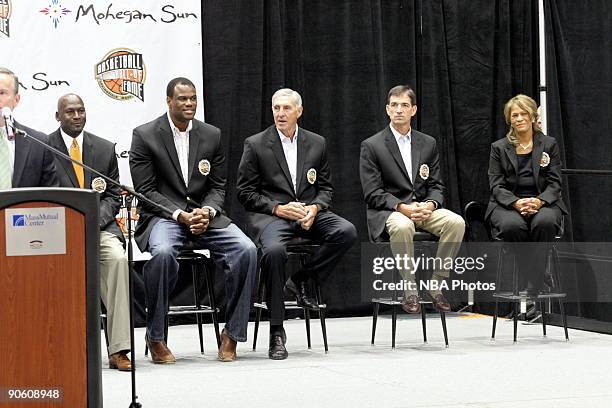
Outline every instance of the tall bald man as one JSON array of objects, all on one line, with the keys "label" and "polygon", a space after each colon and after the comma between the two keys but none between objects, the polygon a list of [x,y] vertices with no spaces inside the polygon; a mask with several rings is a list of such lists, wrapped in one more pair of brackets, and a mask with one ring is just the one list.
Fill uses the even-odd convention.
[{"label": "tall bald man", "polygon": [[[124,237],[115,219],[121,205],[120,189],[63,158],[56,156],[56,166],[59,182],[62,187],[94,189],[100,193],[100,255],[101,298],[107,310],[109,347],[109,368],[128,372],[131,368],[131,363],[127,355],[130,349],[129,304],[129,268],[123,245]],[[57,149],[82,162],[114,180],[120,179],[114,143],[84,131],[86,120],[86,110],[82,100],[77,94],[66,94],[59,99],[55,116],[60,125],[58,129],[49,135],[49,143]]]},{"label": "tall bald man", "polygon": [[[56,177],[53,156],[40,145],[22,136],[16,136],[12,128],[6,124],[4,118],[0,114],[0,190],[23,187],[57,187],[59,184]],[[0,109],[6,107],[14,111],[20,102],[19,85],[18,77],[9,69],[0,67]],[[47,135],[23,125],[15,121],[14,126],[18,129],[24,131],[36,139],[47,142]]]}]

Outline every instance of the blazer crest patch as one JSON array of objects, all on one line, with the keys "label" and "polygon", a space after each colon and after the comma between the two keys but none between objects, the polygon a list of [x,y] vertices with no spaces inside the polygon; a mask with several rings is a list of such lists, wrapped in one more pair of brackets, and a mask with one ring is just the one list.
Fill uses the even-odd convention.
[{"label": "blazer crest patch", "polygon": [[550,157],[547,152],[543,152],[542,155],[540,162],[540,167],[544,167],[543,168],[547,167],[550,163]]},{"label": "blazer crest patch", "polygon": [[210,173],[211,167],[210,163],[208,160],[204,159],[198,163],[198,167],[199,171],[202,175],[206,176]]},{"label": "blazer crest patch", "polygon": [[316,181],[317,177],[317,173],[315,169],[313,168],[312,168],[307,171],[307,179],[310,184],[314,184]]},{"label": "blazer crest patch", "polygon": [[105,191],[107,187],[107,182],[101,177],[97,177],[92,180],[91,187],[95,192],[101,193],[105,192]]},{"label": "blazer crest patch", "polygon": [[429,176],[429,168],[427,164],[422,164],[419,169],[419,173],[420,177],[424,180],[427,180]]}]

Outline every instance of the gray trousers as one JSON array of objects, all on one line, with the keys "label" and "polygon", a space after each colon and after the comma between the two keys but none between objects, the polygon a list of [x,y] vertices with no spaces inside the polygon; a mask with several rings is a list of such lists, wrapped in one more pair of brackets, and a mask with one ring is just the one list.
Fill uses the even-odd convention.
[{"label": "gray trousers", "polygon": [[120,240],[114,235],[105,231],[100,231],[100,288],[102,300],[107,310],[107,333],[109,341],[108,351],[109,355],[125,350],[130,351],[129,303],[129,271],[126,253]]}]

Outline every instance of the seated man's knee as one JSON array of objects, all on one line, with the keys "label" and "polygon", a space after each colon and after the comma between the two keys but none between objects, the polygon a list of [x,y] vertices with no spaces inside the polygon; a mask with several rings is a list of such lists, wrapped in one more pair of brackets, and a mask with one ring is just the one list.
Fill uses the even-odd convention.
[{"label": "seated man's knee", "polygon": [[390,227],[388,232],[390,236],[407,236],[411,237],[415,235],[416,229],[413,221],[406,217],[396,218]]},{"label": "seated man's knee", "polygon": [[267,258],[271,257],[272,258],[281,257],[283,258],[287,256],[286,246],[278,241],[276,242],[266,243],[261,249],[262,257]]},{"label": "seated man's knee", "polygon": [[149,247],[149,251],[153,257],[168,258],[176,258],[177,254],[178,254],[178,250],[174,248],[174,246],[167,242],[163,242]]},{"label": "seated man's knee", "polygon": [[498,223],[497,227],[501,234],[502,239],[507,240],[513,241],[522,238],[527,232],[527,225],[524,219],[514,218],[507,217],[509,218],[505,218]]},{"label": "seated man's knee", "polygon": [[357,230],[353,224],[347,221],[345,221],[341,226],[339,230],[340,234],[339,233],[340,242],[352,245],[358,238]]}]

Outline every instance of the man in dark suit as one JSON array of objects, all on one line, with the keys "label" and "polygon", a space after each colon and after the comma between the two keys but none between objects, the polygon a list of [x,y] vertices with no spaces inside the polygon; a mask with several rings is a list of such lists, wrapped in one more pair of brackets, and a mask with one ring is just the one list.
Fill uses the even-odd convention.
[{"label": "man in dark suit", "polygon": [[286,337],[283,327],[284,313],[283,289],[286,279],[284,275],[285,264],[287,260],[286,245],[293,237],[306,237],[321,242],[320,248],[303,268],[292,276],[286,287],[294,292],[299,305],[314,309],[318,308],[317,302],[309,295],[307,282],[309,278],[317,279],[328,274],[357,239],[355,227],[349,222],[330,211],[333,192],[330,169],[328,164],[325,138],[297,126],[297,121],[303,112],[301,96],[291,89],[281,89],[272,96],[272,108],[275,124],[264,131],[246,139],[238,173],[237,188],[238,198],[248,212],[250,235],[261,247],[261,268],[266,281],[267,304],[270,314],[270,337],[269,358],[274,359],[285,359],[288,355],[285,345]]},{"label": "man in dark suit", "polygon": [[[109,345],[108,350],[110,368],[129,372],[132,364],[126,354],[130,351],[129,303],[129,271],[127,259],[123,245],[124,237],[115,219],[121,205],[120,189],[63,158],[56,156],[56,170],[61,187],[76,188],[90,188],[100,193],[99,225],[100,229],[100,261],[101,297],[107,311]],[[49,144],[61,151],[115,180],[120,179],[114,144],[83,130],[86,123],[86,110],[81,98],[73,93],[59,97],[55,119],[61,123],[59,129],[49,135]]]},{"label": "man in dark suit", "polygon": [[[59,185],[56,176],[53,155],[35,142],[19,135],[15,136],[13,129],[5,123],[4,118],[0,116],[0,190],[4,189],[24,187],[55,187]],[[13,111],[20,101],[18,77],[10,70],[0,67],[0,108],[8,107]],[[47,142],[47,135],[15,122],[14,126],[18,129],[43,142]]]},{"label": "man in dark suit", "polygon": [[[464,220],[458,215],[442,207],[444,200],[444,188],[440,174],[439,157],[435,138],[411,129],[411,119],[416,113],[416,95],[410,87],[402,85],[391,88],[388,94],[386,110],[391,122],[389,126],[361,143],[360,171],[361,182],[367,207],[367,220],[370,238],[374,242],[389,240],[392,252],[396,255],[413,257],[413,237],[417,227],[440,237],[437,257],[443,259],[456,256],[465,230]],[[415,282],[414,271],[402,269],[402,276],[412,285],[405,292],[403,307],[408,313],[420,313],[420,299]],[[450,305],[440,290],[434,289],[429,292],[435,306],[440,310],[449,311]],[[433,271],[431,281],[438,284],[449,275],[449,271],[440,268]]]},{"label": "man in dark suit", "polygon": [[148,123],[134,129],[130,154],[131,175],[136,189],[153,201],[171,210],[173,214],[167,214],[146,203],[139,203],[139,219],[134,237],[141,251],[150,251],[152,257],[143,268],[148,309],[147,324],[147,340],[154,363],[174,363],[175,359],[164,341],[164,320],[168,305],[168,296],[176,284],[178,269],[176,258],[181,248],[186,244],[209,249],[214,260],[225,267],[226,306],[227,320],[222,334],[218,357],[222,361],[236,360],[236,341],[246,341],[252,289],[256,275],[257,255],[255,244],[223,213],[225,193],[225,162],[219,129],[194,119],[197,106],[196,88],[187,78],[174,78],[167,86],[168,113]]}]

